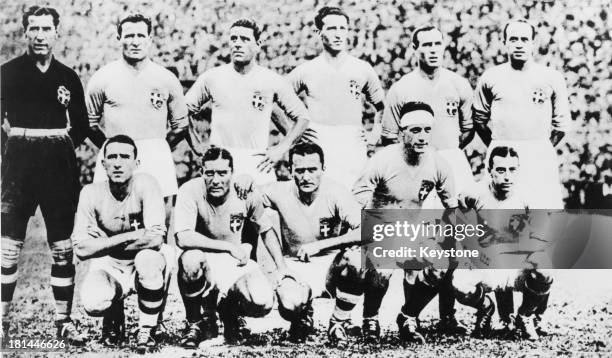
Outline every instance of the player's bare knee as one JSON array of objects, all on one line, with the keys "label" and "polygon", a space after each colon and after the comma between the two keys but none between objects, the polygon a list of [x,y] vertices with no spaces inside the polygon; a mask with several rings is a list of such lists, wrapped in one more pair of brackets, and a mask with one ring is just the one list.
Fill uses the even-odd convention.
[{"label": "player's bare knee", "polygon": [[312,294],[311,295],[312,290],[307,284],[299,282],[290,277],[283,278],[276,289],[279,313],[285,320],[292,321],[303,308],[307,305],[311,298]]},{"label": "player's bare knee", "polygon": [[137,254],[134,260],[135,269],[138,275],[139,281],[149,281],[163,279],[163,275],[166,265],[165,258],[159,251],[148,249],[144,249]]},{"label": "player's bare knee", "polygon": [[53,260],[56,265],[68,265],[73,264],[73,250],[72,241],[69,239],[64,239],[66,240],[56,241],[51,243],[50,246],[51,251]]},{"label": "player's bare knee", "polygon": [[263,317],[271,311],[274,303],[274,293],[268,280],[262,272],[256,271],[245,274],[239,279],[233,287],[242,298],[243,306],[243,310],[248,316],[255,317]]},{"label": "player's bare knee", "polygon": [[11,239],[7,237],[2,237],[1,242],[1,263],[2,267],[8,267],[6,268],[17,266],[19,260],[19,256],[23,245],[23,241]]},{"label": "player's bare knee", "polygon": [[81,302],[85,310],[90,316],[97,317],[102,316],[111,306],[117,298],[117,289],[113,283],[109,281],[107,275],[101,272],[97,272],[87,276],[84,281],[80,292]]},{"label": "player's bare knee", "polygon": [[180,279],[186,282],[191,282],[203,277],[206,263],[205,255],[203,251],[199,250],[185,250],[179,258],[179,275]]}]

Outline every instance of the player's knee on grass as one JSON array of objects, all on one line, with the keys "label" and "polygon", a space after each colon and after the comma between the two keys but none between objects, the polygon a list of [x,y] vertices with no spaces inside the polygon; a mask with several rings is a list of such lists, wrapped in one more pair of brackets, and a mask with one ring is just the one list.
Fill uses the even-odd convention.
[{"label": "player's knee on grass", "polygon": [[91,272],[87,275],[83,282],[80,293],[81,295],[81,302],[86,312],[91,316],[98,317],[103,315],[110,308],[114,301],[121,296],[121,291],[117,282],[106,273],[100,270]]},{"label": "player's knee on grass", "polygon": [[164,272],[166,265],[165,258],[159,251],[148,249],[144,249],[137,253],[134,260],[135,270],[136,270],[139,282],[145,287],[149,287],[151,286],[155,287],[159,286],[161,281],[163,286]]},{"label": "player's knee on grass", "polygon": [[242,276],[230,289],[231,292],[228,292],[228,297],[234,297],[239,311],[248,316],[253,317],[263,317],[271,311],[274,303],[274,294],[271,286],[268,280],[261,271],[252,271]]},{"label": "player's knee on grass", "polygon": [[280,282],[276,290],[278,301],[279,314],[287,321],[292,321],[298,317],[299,317],[303,310],[306,309],[312,296],[312,290],[306,283],[300,282],[291,277],[285,277]]},{"label": "player's knee on grass", "polygon": [[197,280],[204,276],[206,263],[206,256],[204,252],[200,250],[185,250],[179,258],[179,279],[185,282],[192,282]]}]

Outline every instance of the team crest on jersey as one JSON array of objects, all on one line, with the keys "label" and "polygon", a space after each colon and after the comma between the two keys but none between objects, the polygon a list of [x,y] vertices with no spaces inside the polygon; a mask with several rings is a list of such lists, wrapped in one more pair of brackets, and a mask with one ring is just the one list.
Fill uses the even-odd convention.
[{"label": "team crest on jersey", "polygon": [[331,218],[321,218],[319,221],[319,229],[320,237],[323,238],[328,238],[333,236],[334,226],[333,222]]},{"label": "team crest on jersey", "polygon": [[418,195],[419,199],[419,201],[424,201],[434,187],[434,183],[432,181],[428,180],[422,180]]},{"label": "team crest on jersey", "polygon": [[237,213],[235,214],[231,214],[229,223],[230,229],[233,233],[239,232],[242,229],[244,221],[244,215],[241,213]]},{"label": "team crest on jersey", "polygon": [[539,105],[543,104],[547,101],[548,97],[548,96],[545,90],[541,88],[537,88],[533,90],[532,97],[532,102],[535,104],[539,104]]},{"label": "team crest on jersey", "polygon": [[69,104],[71,98],[71,94],[69,90],[64,86],[63,85],[58,87],[57,92],[57,98],[60,104],[62,104],[66,108]]},{"label": "team crest on jersey", "polygon": [[168,96],[163,93],[158,89],[152,89],[150,93],[150,99],[151,103],[156,110],[160,110],[164,105],[166,103],[167,97]]},{"label": "team crest on jersey", "polygon": [[459,106],[459,102],[457,99],[453,98],[446,98],[445,101],[445,107],[447,115],[453,117],[457,115]]},{"label": "team crest on jersey", "polygon": [[361,90],[360,90],[358,82],[355,80],[350,80],[349,83],[349,89],[351,94],[355,99],[359,100],[361,97]]},{"label": "team crest on jersey", "polygon": [[129,230],[134,231],[145,228],[144,227],[144,222],[142,212],[138,213],[132,213],[128,214],[128,218]]},{"label": "team crest on jersey", "polygon": [[260,111],[262,111],[265,109],[266,103],[267,102],[266,98],[261,91],[256,91],[253,93],[252,100],[252,106],[256,109]]}]

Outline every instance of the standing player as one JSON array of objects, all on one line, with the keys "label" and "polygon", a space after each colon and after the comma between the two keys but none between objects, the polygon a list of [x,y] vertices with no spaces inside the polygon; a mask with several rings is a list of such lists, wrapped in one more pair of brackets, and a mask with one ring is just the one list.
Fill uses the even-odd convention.
[{"label": "standing player", "polygon": [[362,332],[366,340],[378,340],[380,333],[380,326],[377,317],[381,301],[387,289],[390,273],[363,268],[359,250],[351,249],[339,251],[334,249],[359,244],[361,240],[360,236],[361,208],[344,186],[324,176],[325,163],[323,150],[318,145],[310,143],[300,143],[290,150],[289,158],[293,181],[273,183],[258,187],[264,198],[264,205],[277,211],[280,217],[284,257],[274,257],[280,274],[277,292],[280,315],[291,322],[290,338],[295,341],[304,341],[313,328],[312,309],[312,299],[325,293],[336,298],[336,305],[329,325],[328,334],[330,342],[343,347],[348,341],[347,332],[350,328],[350,313],[364,291],[368,294],[364,304]]},{"label": "standing player", "polygon": [[[141,164],[138,171],[150,174],[158,181],[163,195],[166,199],[166,210],[168,219],[172,204],[171,197],[175,195],[178,189],[174,164],[170,150],[178,143],[167,142],[167,127],[176,133],[178,139],[186,138],[191,145],[191,140],[186,107],[181,84],[170,71],[150,60],[148,54],[151,43],[151,21],[142,15],[134,14],[123,18],[117,26],[117,37],[122,47],[122,58],[105,65],[94,74],[87,85],[86,98],[90,125],[97,130],[98,135],[95,144],[100,148],[106,138],[120,134],[127,135],[134,139],[138,149]],[[94,182],[107,180],[101,162],[102,155],[98,155],[95,173]]]},{"label": "standing player", "polygon": [[[491,318],[495,309],[492,299],[487,295],[487,291],[494,290],[498,305],[499,316],[508,334],[513,329],[513,290],[522,291],[523,299],[516,318],[516,323],[522,335],[531,340],[537,340],[541,334],[545,334],[541,324],[541,316],[547,308],[549,294],[553,279],[546,271],[538,268],[537,252],[548,245],[547,238],[531,234],[527,237],[520,237],[520,241],[511,243],[504,251],[503,257],[509,262],[516,262],[516,258],[524,259],[523,264],[529,267],[519,271],[511,269],[483,270],[459,270],[455,275],[455,284],[458,288],[458,298],[462,303],[478,309],[474,335],[485,337],[491,332]],[[459,202],[462,207],[475,210],[494,232],[498,242],[509,231],[519,234],[517,229],[507,227],[512,220],[517,220],[517,227],[526,226],[530,215],[529,204],[516,189],[516,180],[520,172],[518,154],[512,147],[501,146],[492,148],[489,159],[490,180],[483,181],[473,190],[459,195]],[[479,281],[476,285],[469,284],[475,279]],[[525,252],[533,253],[525,258]],[[494,259],[502,260],[502,254]],[[494,246],[495,242],[489,242],[490,247]],[[467,284],[472,287],[463,288]]]},{"label": "standing player", "polygon": [[470,186],[473,182],[473,176],[468,162],[462,149],[474,136],[471,114],[472,91],[468,81],[457,74],[441,66],[445,47],[442,33],[435,26],[425,26],[415,30],[412,36],[412,45],[418,58],[418,68],[402,77],[399,81],[392,85],[387,95],[387,107],[383,115],[382,141],[384,145],[397,142],[399,131],[399,111],[404,103],[417,101],[427,103],[433,108],[435,118],[431,134],[431,144],[451,167],[457,191]]},{"label": "standing player", "polygon": [[[362,114],[365,100],[373,104],[377,111],[382,111],[383,107],[384,93],[379,80],[371,65],[350,55],[346,51],[349,33],[349,17],[342,9],[335,7],[323,7],[318,12],[314,20],[324,50],[319,56],[296,67],[288,76],[296,93],[304,95],[306,104],[312,120],[310,127],[315,130],[319,142],[324,151],[327,162],[326,176],[344,185],[350,189],[358,177],[367,160],[367,144],[362,123]],[[374,123],[379,126],[377,119]]]},{"label": "standing player", "polygon": [[503,34],[509,60],[505,63],[486,70],[478,81],[473,104],[473,124],[487,146],[492,147],[506,145],[514,147],[522,159],[521,176],[518,181],[519,190],[533,197],[534,208],[563,209],[563,204],[557,157],[554,147],[559,144],[564,135],[565,128],[570,117],[566,85],[562,73],[534,62],[533,55],[535,28],[524,20],[510,21],[504,28]]},{"label": "standing player", "polygon": [[[429,104],[434,112],[434,121],[431,134],[431,144],[450,166],[456,190],[458,192],[473,185],[473,176],[470,166],[462,149],[473,137],[471,113],[471,87],[466,79],[441,66],[445,47],[442,33],[435,26],[425,26],[415,30],[412,35],[412,45],[418,58],[418,68],[403,77],[391,87],[387,95],[387,105],[383,117],[382,142],[386,144],[396,142],[399,132],[400,110],[405,103],[417,101]],[[453,290],[449,285],[451,281],[447,280],[440,288],[439,310],[441,319],[439,329],[444,332],[453,333],[465,333],[464,328],[456,324],[454,317],[454,307]],[[425,203],[424,207],[442,208],[434,192]]]},{"label": "standing player", "polygon": [[[416,209],[421,208],[428,195],[435,189],[445,208],[453,208],[457,206],[454,190],[454,185],[450,168],[444,159],[434,151],[429,149],[432,127],[434,123],[434,113],[430,106],[421,102],[406,102],[399,109],[399,128],[402,135],[403,143],[390,145],[377,152],[369,161],[362,175],[356,183],[353,192],[361,206],[365,208],[393,208]],[[401,340],[425,342],[423,337],[416,329],[418,314],[437,293],[440,283],[451,279],[452,269],[442,276],[439,271],[427,269],[419,272],[411,270],[405,270],[404,291],[406,301],[397,318]],[[453,316],[443,317],[446,321],[444,324],[450,327],[459,326]]]},{"label": "standing player", "polygon": [[82,85],[75,72],[55,59],[52,53],[58,34],[59,15],[54,8],[33,6],[23,13],[22,21],[28,46],[27,53],[2,65],[1,69],[2,119],[11,125],[2,160],[2,215],[1,220],[2,282],[1,307],[3,344],[9,329],[9,308],[16,286],[18,261],[25,237],[28,220],[39,204],[45,221],[47,236],[53,259],[50,281],[56,305],[56,324],[58,338],[63,338],[74,344],[83,343],[83,338],[75,328],[70,318],[73,296],[75,271],[70,233],[73,223],[79,192],[78,167],[73,147],[80,144],[87,133],[86,111]]},{"label": "standing player", "polygon": [[102,150],[104,158],[103,163],[109,181],[90,184],[83,188],[80,197],[72,236],[77,256],[83,260],[91,259],[89,270],[84,279],[81,289],[81,300],[87,313],[95,317],[103,316],[103,342],[110,344],[119,343],[124,332],[124,318],[123,299],[134,291],[138,294],[139,320],[139,330],[137,338],[137,350],[142,353],[156,345],[151,333],[156,325],[167,293],[166,289],[174,258],[173,249],[162,242],[166,232],[164,205],[158,184],[153,177],[145,173],[133,174],[139,164],[137,146],[131,138],[118,134],[108,140]]},{"label": "standing player", "polygon": [[[186,95],[187,104],[190,114],[198,113],[206,102],[212,101],[212,110],[210,144],[226,148],[230,151],[235,161],[234,166],[235,172],[253,175],[257,183],[274,180],[273,167],[300,137],[308,125],[308,115],[304,106],[286,81],[278,74],[257,64],[255,58],[260,49],[260,30],[253,20],[241,19],[234,22],[229,31],[229,39],[232,63],[213,68],[203,73],[196,81]],[[268,148],[269,135],[273,103],[278,104],[295,124],[280,143],[274,147]]]},{"label": "standing player", "polygon": [[[267,246],[270,242],[277,243],[278,239],[267,216],[263,216],[263,207],[259,195],[241,201],[231,186],[233,171],[233,158],[227,150],[215,147],[206,151],[202,159],[203,176],[191,180],[180,187],[174,214],[174,226],[177,244],[184,251],[179,259],[178,283],[186,311],[187,325],[181,342],[183,346],[195,348],[202,340],[218,336],[218,328],[216,320],[217,302],[219,297],[218,313],[224,326],[224,336],[228,343],[238,343],[244,334],[244,322],[241,316],[263,317],[271,310],[274,300],[272,287],[258,264],[248,257],[259,232]],[[245,230],[248,221],[258,226],[258,231]],[[251,244],[243,243],[243,238]]]}]

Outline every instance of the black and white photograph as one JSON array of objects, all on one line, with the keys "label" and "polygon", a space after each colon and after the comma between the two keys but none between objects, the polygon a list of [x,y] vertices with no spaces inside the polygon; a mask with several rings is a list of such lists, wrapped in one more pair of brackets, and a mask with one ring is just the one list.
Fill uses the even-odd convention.
[{"label": "black and white photograph", "polygon": [[600,0],[4,0],[0,14],[1,219],[0,357],[37,357],[612,357],[612,2]]}]

